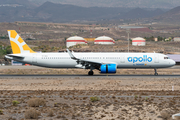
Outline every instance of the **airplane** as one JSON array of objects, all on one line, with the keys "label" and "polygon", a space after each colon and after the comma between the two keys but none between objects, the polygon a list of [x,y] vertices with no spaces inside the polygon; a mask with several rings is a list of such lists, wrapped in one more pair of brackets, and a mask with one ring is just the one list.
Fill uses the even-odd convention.
[{"label": "airplane", "polygon": [[80,52],[76,53],[71,51],[67,49],[67,52],[58,52],[56,53],[52,52],[38,53],[33,51],[24,41],[17,33],[15,30],[8,30],[8,34],[9,36],[13,54],[7,54],[5,57],[8,59],[13,60],[24,63],[29,64],[36,66],[51,68],[71,68],[90,69],[90,70],[87,75],[94,75],[93,69],[94,70],[99,70],[101,74],[102,73],[116,73],[117,69],[154,69],[155,73],[153,74],[158,76],[157,69],[162,68],[166,68],[171,67],[175,65],[175,61],[171,59],[166,55],[158,53],[132,53],[110,52]]}]

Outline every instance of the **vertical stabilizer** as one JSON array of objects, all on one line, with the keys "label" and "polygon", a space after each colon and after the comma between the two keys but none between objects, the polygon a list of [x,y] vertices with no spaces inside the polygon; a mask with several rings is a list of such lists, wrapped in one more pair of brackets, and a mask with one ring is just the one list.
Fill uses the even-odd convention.
[{"label": "vertical stabilizer", "polygon": [[14,54],[29,53],[35,53],[24,41],[17,33],[15,30],[8,30],[8,33],[12,49],[13,53]]}]

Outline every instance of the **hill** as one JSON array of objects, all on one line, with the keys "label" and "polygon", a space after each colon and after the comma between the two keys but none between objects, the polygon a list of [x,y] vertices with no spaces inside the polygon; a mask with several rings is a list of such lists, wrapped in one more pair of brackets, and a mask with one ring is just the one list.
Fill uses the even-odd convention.
[{"label": "hill", "polygon": [[121,18],[126,19],[132,19],[145,18],[149,18],[160,15],[164,13],[161,9],[152,10],[150,11],[140,8],[137,8],[133,9],[121,16]]},{"label": "hill", "polygon": [[[65,4],[69,4],[78,6],[87,7],[96,7],[94,6],[99,7],[127,7],[134,8],[138,7],[143,8],[160,8],[171,9],[175,7],[180,4],[180,1],[178,0],[170,0],[172,1],[166,0],[49,0],[51,2]],[[48,0],[30,0],[31,1],[32,1],[38,4],[42,4]]]},{"label": "hill", "polygon": [[71,5],[67,5],[51,3],[52,2],[47,2],[45,3],[36,9],[35,10],[35,17],[40,19],[41,17],[46,22],[50,21],[55,22],[64,22],[76,20],[81,20],[95,21],[104,19],[108,20],[113,19],[130,19],[143,18],[147,18],[159,15],[165,12],[159,9],[149,11],[144,9],[138,8],[134,9],[122,8],[118,8],[100,7],[90,7],[88,8]]},{"label": "hill", "polygon": [[28,6],[24,5],[29,3],[27,0],[25,1],[20,4],[19,2],[23,1],[21,0],[15,0],[17,1],[13,4],[17,3],[20,5],[25,4],[22,6],[15,7],[13,6],[1,6],[0,9],[0,18],[1,16],[0,22],[9,22],[20,21],[41,22],[54,22],[58,23],[62,22],[83,21],[94,21],[118,19],[129,19],[146,18],[153,17],[159,15],[163,13],[163,11],[159,10],[148,10],[140,8],[133,9],[129,8],[111,7],[88,7],[90,8],[71,5],[61,4],[56,4],[51,2],[47,2],[42,5],[38,7],[34,8],[34,6],[30,4]]},{"label": "hill", "polygon": [[29,0],[0,0],[0,5],[7,5],[7,4],[11,5],[15,4],[24,6],[25,7],[31,8],[37,6],[37,5],[33,3],[28,1]]},{"label": "hill", "polygon": [[108,8],[92,7],[88,8],[71,5],[68,5],[56,4],[49,2],[47,2],[45,3],[36,9],[35,10],[35,17],[39,18],[43,18],[44,21],[61,22],[77,20],[96,20],[107,19],[111,19],[116,16],[120,14],[124,14],[124,13],[129,10],[125,8]]},{"label": "hill", "polygon": [[159,16],[155,17],[154,18],[155,21],[160,22],[171,23],[180,24],[179,19],[180,21],[180,6],[179,6],[175,8],[174,8],[163,14]]}]

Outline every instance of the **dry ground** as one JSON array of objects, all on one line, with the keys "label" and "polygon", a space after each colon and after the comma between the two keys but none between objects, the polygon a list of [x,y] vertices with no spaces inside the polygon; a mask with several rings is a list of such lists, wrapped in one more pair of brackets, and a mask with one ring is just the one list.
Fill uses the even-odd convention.
[{"label": "dry ground", "polygon": [[[173,91],[175,92],[167,91],[128,91],[114,90],[116,91],[102,90],[97,91],[95,90],[88,91],[82,90],[66,90],[62,91],[52,90],[25,91],[6,91],[2,90],[0,97],[0,109],[4,112],[0,116],[1,119],[6,120],[11,119],[20,120],[24,120],[25,116],[28,110],[33,109],[33,111],[39,111],[40,113],[38,118],[41,120],[72,120],[70,119],[79,120],[96,120],[100,119],[105,120],[170,120],[172,114],[179,112],[180,108],[179,91]],[[32,107],[32,104],[37,103],[39,98],[43,99],[45,104],[36,107]],[[92,102],[89,98],[93,96],[98,96],[98,101]],[[11,104],[14,99],[20,103],[16,105]],[[33,103],[29,104],[29,101],[33,101],[31,100],[35,98],[37,99]],[[31,116],[30,112],[27,114]]]},{"label": "dry ground", "polygon": [[73,78],[0,78],[0,90],[61,90],[110,90],[151,90],[172,90],[173,85],[175,90],[180,90],[180,82],[179,78],[113,78],[109,77],[105,78],[90,78],[77,77]]},{"label": "dry ground", "polygon": [[[104,78],[98,77],[94,78],[88,77],[47,78],[0,78],[0,120],[24,120],[28,116],[37,115],[37,118],[41,120],[103,120],[171,120],[171,114],[179,113],[180,109],[180,82],[179,78],[112,78],[108,76]],[[6,74],[7,72],[10,74],[64,74],[66,73],[71,74],[86,74],[87,71],[71,69],[65,70],[52,69],[48,69],[33,67],[29,68],[19,67],[19,69],[0,69],[1,74]],[[118,73],[125,74],[153,74],[153,70],[128,70],[124,69],[122,70],[118,70]],[[180,69],[158,69],[159,74],[180,74]],[[98,100],[93,102],[92,103],[91,98],[97,96]],[[19,101],[19,104],[13,105],[12,101]],[[31,104],[37,104],[36,108]],[[27,112],[30,110],[34,111],[33,115],[32,112]],[[172,86],[174,86],[174,91],[172,91]],[[99,74],[97,70],[95,74]]]}]

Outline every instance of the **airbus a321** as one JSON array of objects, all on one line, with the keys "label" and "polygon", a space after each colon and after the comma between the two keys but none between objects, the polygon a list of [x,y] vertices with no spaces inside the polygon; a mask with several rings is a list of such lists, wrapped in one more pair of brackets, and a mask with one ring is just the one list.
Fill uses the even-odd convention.
[{"label": "airbus a321", "polygon": [[13,54],[9,54],[5,56],[8,59],[13,60],[24,63],[31,64],[37,66],[52,68],[73,68],[90,69],[90,70],[87,75],[92,75],[94,74],[93,70],[99,70],[101,74],[102,73],[116,73],[117,69],[124,69],[122,68],[131,69],[152,69],[156,70],[154,75],[158,75],[157,70],[159,68],[166,68],[171,67],[175,65],[175,61],[171,59],[166,55],[158,53],[133,53],[103,52],[104,53],[98,52],[80,52],[76,53],[74,52],[70,52],[67,48],[67,52],[47,53],[38,53],[33,51],[24,41],[17,33],[15,30],[8,30],[8,34],[9,36]]}]

